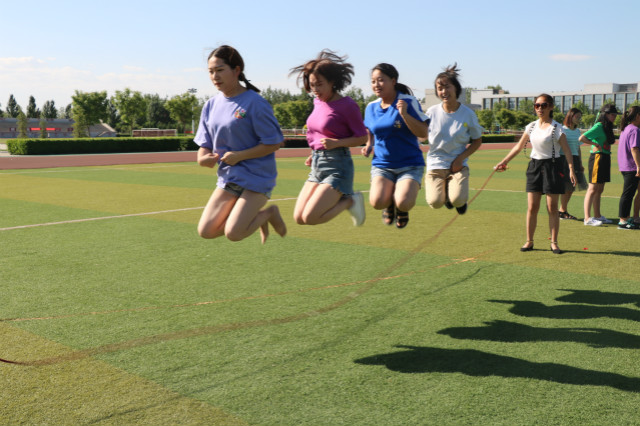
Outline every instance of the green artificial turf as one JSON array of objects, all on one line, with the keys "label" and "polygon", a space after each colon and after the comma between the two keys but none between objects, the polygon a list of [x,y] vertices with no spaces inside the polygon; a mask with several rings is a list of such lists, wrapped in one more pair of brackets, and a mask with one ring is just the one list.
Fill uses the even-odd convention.
[{"label": "green artificial turf", "polygon": [[[640,381],[638,366],[640,307],[640,232],[617,230],[615,224],[592,229],[577,221],[561,221],[559,243],[566,252],[560,256],[550,253],[546,212],[541,212],[533,252],[523,253],[526,195],[523,191],[526,159],[518,156],[506,173],[492,174],[492,168],[505,154],[505,150],[482,150],[471,157],[471,202],[467,215],[427,207],[422,190],[406,230],[383,226],[379,213],[368,206],[365,226],[354,228],[346,212],[324,226],[294,225],[292,214],[296,196],[308,173],[301,158],[280,159],[279,180],[271,201],[280,207],[289,229],[285,239],[273,233],[263,247],[257,234],[240,242],[199,239],[194,227],[215,183],[214,172],[188,163],[10,171],[0,171],[0,289],[0,358],[23,364],[1,363],[0,424],[220,425],[225,424],[288,425],[503,425],[639,425]],[[606,185],[602,206],[604,214],[615,219],[621,183],[613,162],[612,182]],[[368,191],[369,160],[356,156],[356,189]],[[569,210],[580,218],[584,193],[576,192]]]}]

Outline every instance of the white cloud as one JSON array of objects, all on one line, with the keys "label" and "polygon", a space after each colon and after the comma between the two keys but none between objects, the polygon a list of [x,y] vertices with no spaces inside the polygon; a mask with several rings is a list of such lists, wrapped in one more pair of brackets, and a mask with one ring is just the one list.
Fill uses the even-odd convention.
[{"label": "white cloud", "polygon": [[588,60],[592,58],[593,57],[588,55],[572,54],[555,54],[550,56],[551,59],[555,61],[570,62],[583,61]]},{"label": "white cloud", "polygon": [[134,72],[142,72],[146,70],[142,67],[126,65],[123,65],[122,68],[127,71]]}]

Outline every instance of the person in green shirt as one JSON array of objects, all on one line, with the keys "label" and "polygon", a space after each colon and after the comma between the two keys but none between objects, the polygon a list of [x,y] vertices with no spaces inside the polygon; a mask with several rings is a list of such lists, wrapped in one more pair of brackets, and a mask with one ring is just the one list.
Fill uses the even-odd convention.
[{"label": "person in green shirt", "polygon": [[[589,165],[589,184],[584,201],[584,224],[588,226],[599,226],[604,223],[609,224],[613,222],[601,214],[600,207],[601,196],[604,189],[605,183],[610,181],[611,155],[611,146],[615,141],[615,137],[613,131],[613,124],[618,114],[620,114],[615,105],[611,104],[605,104],[601,109],[597,121],[593,127],[579,137],[579,141],[583,143],[592,145],[590,152]],[[591,216],[591,208],[593,207],[594,216]]]}]

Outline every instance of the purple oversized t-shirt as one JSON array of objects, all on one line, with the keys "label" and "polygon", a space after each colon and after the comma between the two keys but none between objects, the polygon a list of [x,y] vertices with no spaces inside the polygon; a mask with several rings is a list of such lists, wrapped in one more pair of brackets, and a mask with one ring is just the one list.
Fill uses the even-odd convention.
[{"label": "purple oversized t-shirt", "polygon": [[[194,141],[199,146],[210,149],[221,157],[228,151],[242,151],[263,144],[269,145],[281,143],[284,139],[277,120],[269,103],[253,90],[248,90],[232,98],[227,98],[221,93],[208,100],[203,107],[200,122]],[[275,158],[275,153],[266,156],[242,161],[233,166],[219,161],[217,186],[223,188],[228,183],[233,183],[255,192],[266,193],[271,191],[275,187],[277,174]]]},{"label": "purple oversized t-shirt", "polygon": [[314,107],[312,112],[307,119],[307,140],[310,147],[314,150],[323,150],[324,146],[319,141],[324,138],[339,139],[366,136],[367,132],[363,122],[362,114],[358,105],[354,100],[346,96],[335,101],[329,102],[325,102],[318,99],[314,99]]},{"label": "purple oversized t-shirt", "polygon": [[640,148],[640,129],[632,124],[628,124],[620,135],[618,149],[618,160],[619,170],[622,172],[635,172],[637,169],[636,165],[631,153],[631,148]]}]

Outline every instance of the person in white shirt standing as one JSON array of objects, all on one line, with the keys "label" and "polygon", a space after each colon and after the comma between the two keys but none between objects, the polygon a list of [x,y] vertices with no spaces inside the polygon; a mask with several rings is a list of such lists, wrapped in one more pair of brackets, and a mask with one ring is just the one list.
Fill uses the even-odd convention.
[{"label": "person in white shirt standing", "polygon": [[[526,220],[526,243],[519,250],[523,252],[532,251],[534,247],[534,236],[537,225],[537,217],[541,202],[542,194],[546,194],[546,201],[549,218],[549,225],[551,237],[551,251],[555,254],[563,254],[558,245],[559,221],[558,205],[559,197],[565,190],[565,180],[562,174],[567,164],[572,185],[576,186],[576,178],[570,150],[560,124],[552,119],[554,102],[553,97],[547,94],[541,94],[536,99],[534,106],[538,119],[526,126],[525,131],[520,140],[512,149],[503,160],[493,168],[497,171],[503,171],[507,169],[507,165],[526,145],[530,140],[532,145],[531,159],[526,172],[527,180],[526,188],[528,199],[528,206]],[[564,157],[560,157],[560,147],[564,153]]]}]

